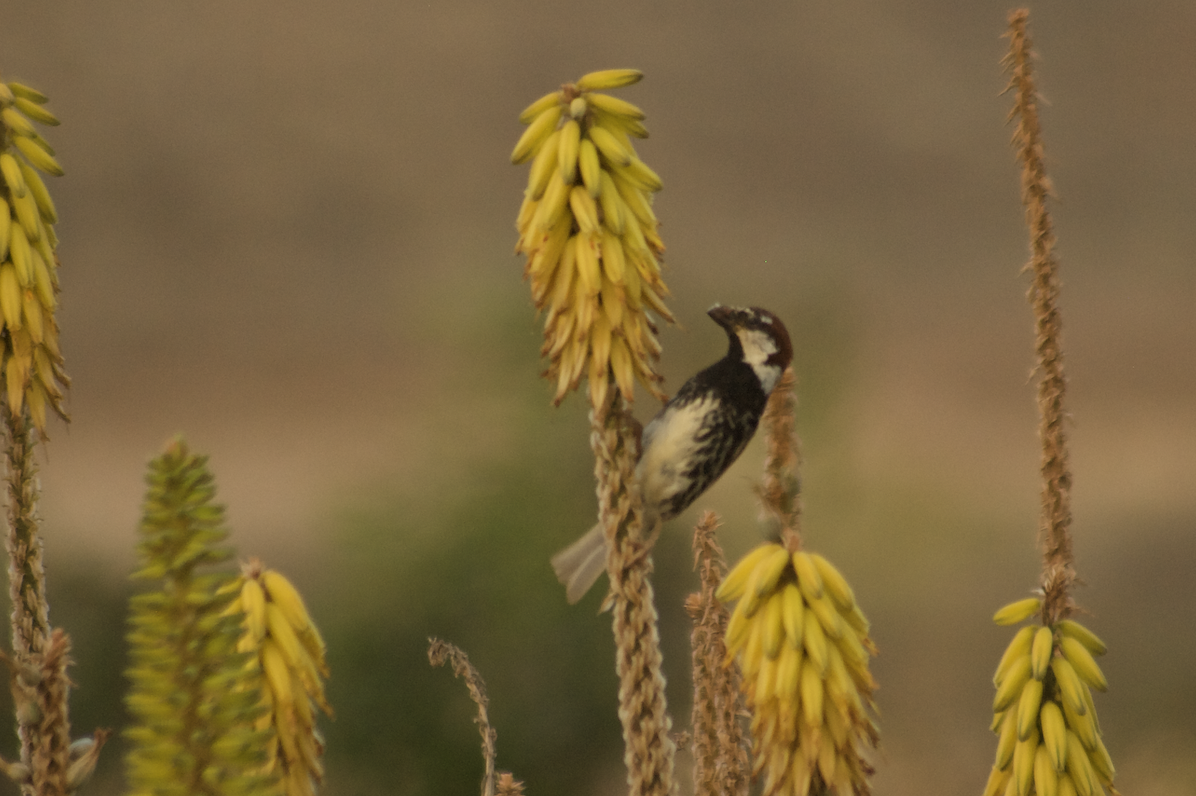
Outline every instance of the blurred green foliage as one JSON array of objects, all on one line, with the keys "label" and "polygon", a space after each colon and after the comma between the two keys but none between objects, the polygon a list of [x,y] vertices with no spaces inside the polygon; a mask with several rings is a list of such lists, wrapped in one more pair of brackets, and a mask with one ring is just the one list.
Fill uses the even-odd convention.
[{"label": "blurred green foliage", "polygon": [[[473,707],[463,686],[444,669],[431,669],[426,658],[427,636],[439,636],[464,648],[487,682],[492,720],[498,732],[498,764],[551,793],[587,778],[604,755],[619,758],[620,736],[614,709],[612,671],[606,690],[594,686],[592,672],[608,670],[614,655],[606,623],[587,610],[569,610],[546,562],[553,542],[545,531],[577,518],[577,474],[547,466],[528,470],[490,466],[486,481],[491,487],[464,504],[446,504],[446,513],[418,535],[435,540],[413,556],[395,548],[395,540],[416,536],[404,526],[407,513],[401,504],[348,518],[342,543],[353,551],[334,579],[350,587],[334,599],[341,620],[327,627],[332,673],[329,695],[338,712],[338,721],[328,726],[330,789],[338,789],[338,772],[369,776],[379,793],[471,793],[481,779],[482,765]],[[378,555],[389,547],[396,555]]]}]

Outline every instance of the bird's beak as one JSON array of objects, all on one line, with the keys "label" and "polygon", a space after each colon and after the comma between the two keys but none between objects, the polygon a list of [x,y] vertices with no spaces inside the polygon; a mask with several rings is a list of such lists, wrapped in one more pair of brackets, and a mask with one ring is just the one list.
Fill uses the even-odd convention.
[{"label": "bird's beak", "polygon": [[724,328],[729,328],[729,324],[733,313],[732,309],[717,303],[708,310],[707,314],[717,323]]}]

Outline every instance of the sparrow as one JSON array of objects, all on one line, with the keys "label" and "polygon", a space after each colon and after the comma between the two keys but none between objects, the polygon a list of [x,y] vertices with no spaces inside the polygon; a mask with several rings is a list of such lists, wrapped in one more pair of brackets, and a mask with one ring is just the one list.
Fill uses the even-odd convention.
[{"label": "sparrow", "polygon": [[[784,324],[773,313],[757,307],[735,308],[716,304],[706,313],[726,331],[729,344],[725,357],[690,378],[643,430],[639,458],[635,472],[643,503],[644,527],[650,529],[684,511],[730,467],[754,436],[769,396],[792,359],[792,344]],[[604,530],[599,523],[568,547],[556,554],[550,561],[559,580],[566,586],[568,603],[578,603],[605,570],[607,557]]]}]

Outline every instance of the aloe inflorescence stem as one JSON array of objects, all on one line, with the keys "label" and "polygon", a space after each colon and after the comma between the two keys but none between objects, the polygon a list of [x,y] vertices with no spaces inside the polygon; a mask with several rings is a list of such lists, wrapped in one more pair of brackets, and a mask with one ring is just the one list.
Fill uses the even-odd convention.
[{"label": "aloe inflorescence stem", "polygon": [[1069,592],[1075,578],[1070,530],[1071,519],[1070,500],[1071,479],[1066,442],[1064,399],[1066,390],[1061,335],[1061,314],[1058,304],[1059,290],[1058,263],[1053,251],[1055,240],[1051,218],[1045,202],[1053,192],[1044,166],[1041,130],[1038,117],[1038,98],[1032,70],[1032,52],[1027,28],[1028,12],[1023,9],[1011,14],[1009,36],[1012,48],[1006,62],[1011,74],[1009,89],[1016,96],[1011,116],[1015,123],[1013,141],[1021,167],[1021,188],[1032,257],[1024,268],[1033,276],[1028,295],[1035,317],[1037,367],[1040,373],[1037,396],[1040,418],[1039,433],[1042,446],[1041,472],[1043,482],[1040,534],[1044,555],[1043,588],[1043,618],[1047,623],[1067,618],[1074,607]]},{"label": "aloe inflorescence stem", "polygon": [[715,592],[726,574],[726,563],[715,533],[720,521],[715,513],[707,510],[701,517],[694,531],[695,568],[699,571],[701,589],[687,598],[686,608],[694,623],[691,639],[694,690],[692,720],[695,795],[700,796],[747,796],[750,779],[750,769],[743,731],[739,721],[740,706],[739,691],[741,680],[739,666],[728,665],[725,635],[730,613],[715,597]]},{"label": "aloe inflorescence stem", "polygon": [[672,792],[675,746],[670,734],[672,722],[667,710],[657,614],[651,580],[653,569],[651,549],[660,527],[644,529],[642,507],[634,474],[638,453],[638,428],[617,391],[607,398],[614,405],[602,413],[591,412],[591,445],[596,455],[595,472],[598,483],[599,515],[607,540],[607,569],[610,581],[609,605],[616,644],[616,670],[619,680],[619,714],[623,729],[628,782],[632,796],[665,796]]},{"label": "aloe inflorescence stem", "polygon": [[1004,62],[1011,75],[1008,89],[1016,96],[1010,117],[1015,123],[1013,141],[1021,167],[1021,193],[1030,240],[1032,283],[1028,295],[1035,316],[1036,356],[1040,377],[1037,393],[1040,420],[1042,503],[1039,534],[1043,555],[1041,595],[1012,602],[995,612],[994,622],[1011,626],[1033,618],[1041,623],[1020,627],[1007,647],[995,672],[992,731],[998,735],[996,756],[984,792],[985,796],[1049,796],[1064,795],[1101,796],[1106,788],[1115,793],[1113,762],[1102,740],[1091,689],[1105,690],[1108,682],[1094,658],[1107,652],[1103,641],[1069,616],[1076,610],[1070,590],[1076,579],[1072,551],[1070,497],[1071,480],[1066,445],[1064,399],[1066,384],[1063,367],[1057,262],[1053,253],[1054,235],[1046,200],[1052,193],[1043,162],[1043,148],[1032,65],[1033,54],[1027,29],[1028,11],[1020,8],[1009,16],[1010,51]]},{"label": "aloe inflorescence stem", "polygon": [[643,77],[636,69],[615,69],[589,73],[534,101],[519,117],[527,127],[511,154],[512,163],[531,161],[529,179],[516,224],[520,236],[516,251],[527,255],[525,270],[537,309],[545,311],[543,355],[549,360],[545,375],[556,383],[556,404],[588,377],[591,427],[600,520],[606,536],[612,617],[628,780],[632,796],[670,794],[673,789],[674,745],[666,706],[653,588],[651,550],[658,528],[643,528],[642,509],[634,474],[641,431],[629,412],[636,381],[661,399],[655,316],[671,322],[660,265],[664,250],[652,205],[652,195],[663,187],[659,177],[639,158],[631,139],[648,137],[641,109],[604,91],[634,84]]},{"label": "aloe inflorescence stem", "polygon": [[[58,213],[39,172],[57,176],[63,173],[52,148],[33,124],[56,126],[60,121],[44,107],[49,98],[21,82],[0,83],[0,365],[4,378],[1,413],[6,463],[9,574],[15,677],[13,683],[22,766],[28,770],[30,787],[38,793],[62,793],[74,788],[67,769],[75,771],[75,780],[91,773],[81,765],[72,767],[67,706],[69,638],[60,630],[53,630],[49,621],[37,503],[39,498],[34,455],[34,431],[45,440],[47,407],[65,419],[64,392],[69,382],[63,367],[55,315],[58,287],[55,225]],[[104,741],[92,742],[96,754]],[[39,672],[31,681],[28,672]]]},{"label": "aloe inflorescence stem", "polygon": [[762,512],[774,541],[753,549],[724,578],[715,596],[722,602],[737,601],[726,628],[727,664],[737,660],[743,671],[742,688],[749,711],[755,761],[752,774],[764,776],[764,793],[770,796],[805,796],[827,794],[860,796],[870,793],[871,766],[865,756],[878,744],[878,731],[871,715],[875,710],[872,694],[876,687],[868,666],[876,649],[868,635],[869,625],[843,575],[824,556],[804,550],[800,533],[799,444],[794,430],[795,378],[791,367],[771,395],[762,421],[767,447],[764,479],[761,486]]}]

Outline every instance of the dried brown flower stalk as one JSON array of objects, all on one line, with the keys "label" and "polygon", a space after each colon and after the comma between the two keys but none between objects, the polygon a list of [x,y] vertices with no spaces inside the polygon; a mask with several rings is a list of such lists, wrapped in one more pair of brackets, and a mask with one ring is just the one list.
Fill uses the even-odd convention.
[{"label": "dried brown flower stalk", "polygon": [[70,684],[66,671],[69,661],[70,642],[65,632],[56,628],[51,635],[39,662],[38,682],[30,690],[37,708],[37,729],[31,738],[33,744],[30,759],[34,787],[39,796],[67,793],[75,789],[68,781],[69,749],[71,744],[67,702]]},{"label": "dried brown flower stalk", "polygon": [[[62,629],[54,629],[43,650],[15,660],[0,652],[0,657],[10,670],[10,683],[13,702],[23,742],[20,763],[0,762],[5,774],[15,782],[29,786],[29,792],[42,796],[63,796],[72,792],[89,777],[95,765],[72,756],[67,704],[71,684],[68,675],[70,639]],[[98,730],[92,740],[90,757],[93,762],[110,732],[106,730]]]},{"label": "dried brown flower stalk", "polygon": [[32,427],[26,414],[15,415],[6,406],[2,409],[6,440],[6,479],[8,490],[8,539],[10,599],[12,603],[13,650],[18,659],[42,651],[49,636],[48,606],[46,600],[42,542],[38,532],[36,468],[33,458]]},{"label": "dried brown flower stalk", "polygon": [[1042,497],[1039,538],[1044,560],[1041,585],[1042,597],[1026,597],[1003,606],[992,617],[998,625],[1013,626],[1038,616],[1042,624],[1021,627],[1009,642],[994,675],[993,731],[998,737],[996,755],[984,791],[985,796],[1069,793],[1103,796],[1106,788],[1115,795],[1113,761],[1102,740],[1091,689],[1105,691],[1109,684],[1095,659],[1108,649],[1093,632],[1067,617],[1075,610],[1070,589],[1075,580],[1070,531],[1070,485],[1063,407],[1066,384],[1063,367],[1057,262],[1053,254],[1054,237],[1046,201],[1052,190],[1043,165],[1043,149],[1031,63],[1034,56],[1027,31],[1028,11],[1020,8],[1009,15],[1010,52],[1003,62],[1011,77],[1007,90],[1016,94],[1010,118],[1016,122],[1013,141],[1021,167],[1022,198],[1030,240],[1031,258],[1025,268],[1034,276],[1028,295],[1035,316],[1037,367],[1040,372],[1037,394],[1040,422]]},{"label": "dried brown flower stalk", "polygon": [[619,714],[623,729],[630,796],[665,796],[672,793],[675,745],[670,736],[671,720],[667,712],[656,610],[650,576],[653,570],[651,550],[660,526],[645,530],[642,525],[642,509],[634,474],[638,454],[640,429],[624,405],[621,392],[611,390],[601,412],[591,412],[591,445],[595,455],[599,516],[607,541],[610,592],[606,604],[611,608],[616,646],[616,668],[619,679]]},{"label": "dried brown flower stalk", "polygon": [[432,666],[442,666],[446,663],[451,663],[455,676],[464,680],[470,695],[479,710],[476,720],[482,739],[482,747],[485,764],[485,771],[481,790],[482,796],[496,796],[496,773],[495,769],[496,749],[496,732],[491,725],[488,718],[488,698],[486,694],[484,682],[476,668],[471,664],[465,652],[453,644],[434,638],[429,638],[428,658]]},{"label": "dried brown flower stalk", "polygon": [[1058,305],[1059,286],[1057,261],[1053,253],[1055,239],[1046,201],[1053,191],[1043,163],[1043,147],[1037,107],[1038,96],[1032,71],[1032,47],[1027,30],[1028,10],[1019,8],[1009,16],[1011,48],[1004,62],[1011,75],[1007,90],[1015,93],[1015,103],[1009,118],[1017,123],[1012,138],[1021,166],[1021,192],[1030,239],[1031,259],[1025,267],[1034,276],[1028,295],[1035,317],[1037,367],[1041,374],[1036,395],[1040,414],[1039,434],[1042,445],[1041,471],[1043,482],[1039,535],[1044,557],[1042,588],[1044,592],[1042,615],[1046,625],[1068,617],[1075,607],[1069,592],[1075,577],[1070,529],[1071,518],[1070,501],[1071,478],[1066,444],[1064,398],[1066,385],[1061,340],[1061,317]]},{"label": "dried brown flower stalk", "polygon": [[524,796],[524,783],[515,779],[513,775],[509,772],[501,772],[498,777],[497,786],[497,796]]},{"label": "dried brown flower stalk", "polygon": [[800,444],[795,429],[796,399],[796,377],[793,367],[788,367],[770,396],[761,420],[766,442],[764,474],[759,488],[762,519],[772,526],[774,537],[781,539],[789,551],[801,549],[801,535]]},{"label": "dried brown flower stalk", "polygon": [[739,667],[733,662],[727,664],[727,652],[724,640],[729,613],[715,597],[715,592],[726,574],[726,564],[715,534],[719,521],[716,513],[708,511],[701,516],[694,533],[695,568],[700,572],[701,590],[689,596],[685,606],[695,624],[691,638],[694,691],[692,721],[695,795],[700,796],[746,796],[750,780],[748,756],[742,729],[738,720],[740,677]]},{"label": "dried brown flower stalk", "polygon": [[[18,673],[14,680],[14,702],[25,709],[17,709],[17,730],[21,743],[21,760],[31,771],[33,791],[40,794],[66,793],[67,750],[70,744],[66,697],[68,681],[65,672],[68,642],[61,630],[51,635],[46,597],[42,541],[38,531],[36,468],[33,458],[33,430],[28,413],[13,414],[6,404],[2,410],[4,424],[7,503],[10,600],[13,606],[11,618],[14,665]],[[36,677],[24,676],[29,672],[36,672]]]}]

